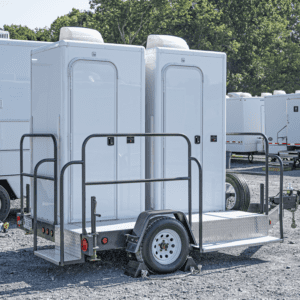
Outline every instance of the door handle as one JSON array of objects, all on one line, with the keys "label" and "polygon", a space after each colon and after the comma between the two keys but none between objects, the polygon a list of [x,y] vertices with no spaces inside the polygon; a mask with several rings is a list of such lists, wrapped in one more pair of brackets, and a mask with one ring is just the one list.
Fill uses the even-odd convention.
[{"label": "door handle", "polygon": [[201,139],[200,135],[196,135],[195,138],[195,144],[200,144],[201,143]]}]

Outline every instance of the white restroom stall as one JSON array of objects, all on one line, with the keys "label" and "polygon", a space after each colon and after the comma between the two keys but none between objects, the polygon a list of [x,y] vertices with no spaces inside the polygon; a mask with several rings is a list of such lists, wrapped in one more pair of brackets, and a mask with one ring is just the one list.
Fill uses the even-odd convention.
[{"label": "white restroom stall", "polygon": [[[11,199],[19,198],[20,194],[20,140],[22,135],[30,132],[30,74],[31,70],[30,57],[31,50],[43,46],[52,44],[47,42],[25,41],[9,39],[9,32],[0,31],[0,183],[7,191]],[[30,151],[30,143],[28,138],[24,142],[24,172],[29,173]],[[29,183],[28,178],[24,178],[24,183]]]},{"label": "white restroom stall", "polygon": [[[146,57],[146,133],[183,133],[190,139],[192,146],[192,155],[201,162],[203,169],[203,212],[225,210],[225,105],[226,83],[226,55],[222,53],[204,51],[190,50],[185,41],[180,38],[169,36],[150,35],[147,40]],[[187,149],[187,143],[183,138],[174,137],[156,138],[151,139],[147,145],[146,172],[148,178],[175,177],[188,176]],[[150,209],[176,209],[187,212],[188,183],[181,181],[154,183],[150,185],[148,199]],[[199,208],[199,173],[196,164],[192,163],[192,211],[197,212]]]},{"label": "white restroom stall", "polygon": [[275,90],[272,95],[265,96],[264,100],[265,104],[265,133],[268,138],[269,144],[269,153],[273,154],[277,154],[282,151],[287,151],[287,108],[286,104],[287,96],[285,92],[279,90]]},{"label": "white restroom stall", "polygon": [[[264,106],[264,97],[252,97],[250,93],[236,92],[234,93],[228,93],[229,98],[226,98],[226,132],[252,132],[265,133]],[[235,153],[254,153],[262,151],[264,145],[261,141],[261,137],[257,136],[234,136],[228,135],[226,139],[226,150]],[[262,149],[259,148],[262,144]]]},{"label": "white restroom stall", "polygon": [[[51,133],[56,135],[58,139],[58,146],[59,170],[68,162],[72,160],[81,160],[81,147],[85,138],[91,134],[140,133],[145,133],[145,74],[144,47],[112,44],[105,44],[99,32],[90,29],[78,28],[62,28],[59,42],[32,52],[32,99],[33,133]],[[127,143],[126,137],[114,139],[113,145],[108,145],[108,138],[94,138],[89,141],[86,148],[86,181],[101,181],[139,179],[145,179],[145,143],[144,138],[135,138],[134,143]],[[101,220],[124,219],[137,216],[145,208],[145,197],[144,184],[124,184],[120,185],[95,185],[86,187],[86,211],[87,221],[90,221],[90,202],[91,196],[95,196],[98,203],[96,212],[102,215]],[[64,219],[67,224],[82,221],[81,166],[73,166],[66,172],[64,190]],[[38,217],[48,221],[53,221],[53,182],[38,179]],[[50,139],[33,138],[33,166],[40,160],[47,157],[53,157],[53,147]],[[40,173],[44,175],[53,175],[53,163],[48,163],[40,167]]]},{"label": "white restroom stall", "polygon": [[300,91],[296,91],[295,94],[287,94],[286,106],[287,112],[287,135],[288,147],[290,148],[294,148],[295,150],[299,150],[300,148]]}]

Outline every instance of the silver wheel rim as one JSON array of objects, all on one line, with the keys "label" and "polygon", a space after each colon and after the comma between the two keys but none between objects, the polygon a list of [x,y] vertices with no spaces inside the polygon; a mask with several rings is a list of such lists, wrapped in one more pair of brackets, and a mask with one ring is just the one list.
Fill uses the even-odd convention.
[{"label": "silver wheel rim", "polygon": [[179,237],[178,233],[173,230],[169,229],[164,229],[157,234],[153,240],[151,248],[152,250],[152,254],[155,260],[159,263],[163,265],[167,265],[172,263],[177,260],[180,255],[182,247],[180,236]]},{"label": "silver wheel rim", "polygon": [[226,210],[232,210],[236,203],[236,193],[234,188],[230,183],[226,183],[226,195],[227,193],[234,194],[234,196],[231,196],[227,198],[227,195],[226,198]]}]

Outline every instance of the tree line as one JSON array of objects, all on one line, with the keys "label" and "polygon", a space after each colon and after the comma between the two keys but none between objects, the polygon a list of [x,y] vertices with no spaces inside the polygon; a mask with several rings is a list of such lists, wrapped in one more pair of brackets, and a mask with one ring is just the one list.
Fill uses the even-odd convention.
[{"label": "tree line", "polygon": [[4,30],[9,31],[12,39],[58,42],[60,29],[64,26],[86,27],[98,30],[106,43],[130,44],[146,46],[146,42],[148,34],[165,34],[179,36],[186,40],[190,49],[214,51],[221,51],[227,54],[227,92],[241,91],[248,92],[254,95],[258,95],[262,92],[271,92],[276,89],[282,89],[291,94],[300,88],[300,51],[299,47],[300,37],[300,26],[299,22],[300,10],[300,2],[295,0],[184,0],[89,0],[91,11],[83,11],[73,8],[71,12],[54,20],[50,27],[30,29],[26,26],[16,25],[4,25]]}]

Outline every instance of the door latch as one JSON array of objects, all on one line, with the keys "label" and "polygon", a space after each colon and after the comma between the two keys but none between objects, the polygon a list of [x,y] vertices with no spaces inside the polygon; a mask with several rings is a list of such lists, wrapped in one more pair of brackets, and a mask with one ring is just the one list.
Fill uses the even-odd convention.
[{"label": "door latch", "polygon": [[201,140],[201,139],[200,135],[196,135],[195,138],[195,144],[200,144]]},{"label": "door latch", "polygon": [[109,146],[113,146],[114,144],[114,137],[108,137],[107,140],[107,145]]}]

